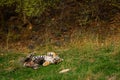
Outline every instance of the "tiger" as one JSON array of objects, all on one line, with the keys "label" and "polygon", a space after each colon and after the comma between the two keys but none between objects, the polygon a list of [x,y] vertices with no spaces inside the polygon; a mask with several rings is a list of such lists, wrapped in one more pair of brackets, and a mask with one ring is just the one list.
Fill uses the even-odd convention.
[{"label": "tiger", "polygon": [[26,57],[23,63],[24,68],[25,67],[29,67],[34,69],[38,69],[38,68],[40,65],[45,66],[47,66],[51,64],[57,64],[63,61],[63,59],[58,56],[55,52],[49,52],[45,55],[41,55],[35,56],[34,53],[32,53]]}]

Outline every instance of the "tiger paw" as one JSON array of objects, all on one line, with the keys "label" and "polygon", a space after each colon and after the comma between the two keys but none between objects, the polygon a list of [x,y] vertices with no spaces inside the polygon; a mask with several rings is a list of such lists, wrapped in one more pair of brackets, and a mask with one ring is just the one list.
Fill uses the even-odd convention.
[{"label": "tiger paw", "polygon": [[47,66],[51,64],[49,63],[51,62],[47,61],[43,63],[43,66]]}]

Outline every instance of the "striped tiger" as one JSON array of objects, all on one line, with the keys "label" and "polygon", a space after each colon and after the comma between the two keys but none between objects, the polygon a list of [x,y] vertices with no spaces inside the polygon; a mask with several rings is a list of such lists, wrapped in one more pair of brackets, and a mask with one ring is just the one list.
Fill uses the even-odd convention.
[{"label": "striped tiger", "polygon": [[51,64],[56,64],[61,62],[62,61],[64,60],[62,59],[54,52],[49,52],[45,55],[41,55],[35,56],[32,54],[31,54],[25,58],[27,59],[24,60],[24,66],[26,67],[30,67],[34,69],[37,69],[39,65],[46,66],[50,65]]}]

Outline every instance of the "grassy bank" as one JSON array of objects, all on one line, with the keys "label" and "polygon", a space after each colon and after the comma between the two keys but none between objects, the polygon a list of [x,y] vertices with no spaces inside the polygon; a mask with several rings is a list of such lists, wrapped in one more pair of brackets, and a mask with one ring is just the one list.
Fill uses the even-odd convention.
[{"label": "grassy bank", "polygon": [[[24,68],[19,61],[21,58],[22,57],[26,56],[26,54],[9,52],[1,52],[0,57],[0,79],[3,80],[118,80],[120,79],[119,75],[120,77],[120,47],[118,46],[113,45],[101,46],[102,47],[92,46],[87,44],[79,48],[77,47],[72,47],[66,50],[60,50],[58,51],[56,50],[59,54],[64,60],[63,62],[57,65],[52,65],[45,67],[40,67],[38,70],[34,70],[30,68]],[[67,68],[71,69],[70,70],[69,72],[61,74],[59,74],[59,71]]]}]

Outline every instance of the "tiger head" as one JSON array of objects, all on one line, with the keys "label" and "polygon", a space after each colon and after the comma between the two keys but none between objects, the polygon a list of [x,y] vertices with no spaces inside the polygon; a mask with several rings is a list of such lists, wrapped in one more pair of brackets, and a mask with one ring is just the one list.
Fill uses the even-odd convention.
[{"label": "tiger head", "polygon": [[23,66],[25,67],[29,67],[35,69],[39,68],[38,67],[38,64],[37,64],[32,60],[33,54],[31,54],[27,56],[23,62]]},{"label": "tiger head", "polygon": [[51,56],[53,58],[53,62],[56,64],[62,62],[64,60],[58,56],[55,52],[49,52],[48,51],[47,56]]}]

